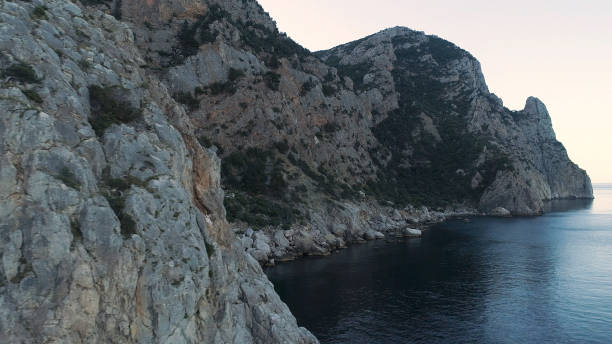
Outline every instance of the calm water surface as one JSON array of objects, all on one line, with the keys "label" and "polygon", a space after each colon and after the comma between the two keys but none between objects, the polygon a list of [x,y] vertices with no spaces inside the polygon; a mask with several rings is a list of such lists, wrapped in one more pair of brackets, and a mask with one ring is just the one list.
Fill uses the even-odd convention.
[{"label": "calm water surface", "polygon": [[295,315],[300,325],[308,328],[324,343],[612,343],[612,185],[596,186],[596,201],[561,201],[550,204],[549,214],[541,217],[505,219],[478,218],[469,223],[454,221],[439,225],[428,231],[419,239],[408,239],[389,242],[379,241],[352,247],[330,257],[305,259],[279,265],[266,271],[276,289]]}]

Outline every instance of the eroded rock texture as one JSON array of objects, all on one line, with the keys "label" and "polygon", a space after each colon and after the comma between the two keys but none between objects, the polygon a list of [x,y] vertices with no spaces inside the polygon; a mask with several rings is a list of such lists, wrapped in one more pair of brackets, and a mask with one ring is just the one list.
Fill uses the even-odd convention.
[{"label": "eroded rock texture", "polygon": [[213,152],[202,148],[195,139],[190,120],[157,78],[140,68],[145,64],[127,25],[95,9],[60,0],[40,2],[2,2],[0,6],[0,46],[3,77],[0,93],[0,299],[0,343],[316,343],[316,338],[299,326],[285,305],[281,302],[256,261],[233,246],[222,205],[223,195],[219,181],[220,161]]}]

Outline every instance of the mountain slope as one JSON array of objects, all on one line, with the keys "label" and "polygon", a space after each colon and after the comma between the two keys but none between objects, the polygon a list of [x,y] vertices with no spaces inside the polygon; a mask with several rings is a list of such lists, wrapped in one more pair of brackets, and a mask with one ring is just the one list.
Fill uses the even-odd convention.
[{"label": "mountain slope", "polygon": [[564,148],[556,139],[548,113],[544,105],[537,98],[529,98],[523,111],[513,112],[505,108],[500,100],[488,91],[478,61],[465,51],[435,36],[429,36],[403,28],[392,28],[362,40],[318,53],[324,61],[338,66],[339,70],[353,70],[358,66],[364,72],[355,76],[363,86],[361,91],[367,94],[378,93],[381,85],[393,85],[398,101],[397,107],[380,116],[381,120],[371,129],[386,149],[377,156],[389,174],[378,177],[388,183],[391,179],[395,198],[421,193],[456,201],[472,198],[484,212],[502,206],[516,214],[531,214],[541,212],[542,201],[560,198],[592,198],[590,181],[586,173],[570,161]]},{"label": "mountain slope", "polygon": [[266,230],[265,240],[272,246],[270,252],[251,252],[260,260],[274,257],[283,259],[307,253],[327,253],[350,242],[401,227],[434,209],[448,215],[458,212],[487,212],[503,210],[517,215],[541,213],[544,200],[561,197],[593,197],[588,176],[570,161],[562,146],[556,142],[546,110],[527,116],[533,106],[516,113],[504,108],[500,99],[489,93],[477,59],[445,40],[404,28],[392,28],[326,52],[311,53],[277,30],[274,22],[256,1],[205,1],[141,0],[129,2],[107,2],[96,6],[128,21],[135,35],[135,43],[146,61],[141,67],[161,80],[175,99],[183,104],[201,146],[213,148],[222,159],[222,184],[227,193],[224,203],[234,231],[243,232],[250,226]]},{"label": "mountain slope", "polygon": [[[273,21],[254,1],[184,1],[159,0],[121,3],[122,18],[132,23],[137,44],[147,60],[147,70],[165,82],[175,99],[183,103],[201,144],[215,149],[223,159],[222,184],[228,194],[224,201],[232,227],[240,232],[250,226],[266,230],[265,240],[272,249],[251,251],[260,260],[274,257],[283,259],[306,253],[324,254],[349,242],[373,236],[373,231],[387,232],[425,215],[422,205],[445,213],[506,211],[517,215],[541,213],[544,201],[556,198],[593,197],[588,175],[571,162],[561,144],[556,141],[545,106],[531,98],[524,111],[511,112],[488,90],[477,59],[445,40],[405,28],[393,28],[327,51],[310,53],[277,30]],[[246,239],[247,247],[257,240]]]}]

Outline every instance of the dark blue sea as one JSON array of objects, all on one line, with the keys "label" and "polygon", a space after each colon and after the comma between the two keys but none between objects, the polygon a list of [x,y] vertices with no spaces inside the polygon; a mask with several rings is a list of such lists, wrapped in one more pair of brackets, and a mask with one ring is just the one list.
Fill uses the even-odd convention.
[{"label": "dark blue sea", "polygon": [[419,239],[383,240],[351,247],[329,257],[303,259],[269,268],[266,272],[281,297],[289,306],[300,324],[313,332],[324,343],[612,343],[612,184],[595,186],[595,201],[558,201],[550,203],[546,215],[539,217],[511,218],[474,218],[469,222],[454,220],[433,227]]}]

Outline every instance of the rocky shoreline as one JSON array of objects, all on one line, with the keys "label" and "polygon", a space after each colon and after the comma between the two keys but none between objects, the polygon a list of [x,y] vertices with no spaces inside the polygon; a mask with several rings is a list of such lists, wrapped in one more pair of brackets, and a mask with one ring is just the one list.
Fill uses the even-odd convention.
[{"label": "rocky shoreline", "polygon": [[[401,237],[420,237],[423,231],[435,224],[443,222],[453,218],[472,216],[482,216],[486,215],[472,208],[466,207],[450,207],[443,210],[433,210],[427,207],[416,207],[410,206],[401,210],[370,203],[344,204],[358,210],[359,221],[345,221],[336,221],[324,228],[315,222],[305,226],[295,226],[287,230],[272,226],[256,230],[243,223],[236,223],[232,224],[238,246],[264,266],[273,266],[279,262],[290,261],[305,256],[325,256],[354,244],[363,243],[367,241]],[[490,214],[497,217],[502,214]]]},{"label": "rocky shoreline", "polygon": [[[306,256],[326,256],[351,245],[376,240],[407,237],[420,237],[424,231],[435,225],[452,219],[463,218],[488,216],[493,217],[513,217],[510,211],[502,207],[498,207],[488,212],[481,212],[474,208],[463,206],[448,207],[442,210],[434,210],[425,206],[419,207],[409,206],[401,210],[386,206],[381,206],[374,202],[366,202],[359,204],[343,204],[359,209],[360,225],[351,227],[341,222],[334,222],[328,226],[331,230],[322,229],[319,223],[314,222],[307,226],[294,226],[288,230],[277,227],[270,226],[256,230],[244,223],[231,223],[232,229],[236,237],[235,245],[247,253],[263,266],[273,266],[280,262],[290,261]],[[558,198],[562,200],[567,198]]]}]

